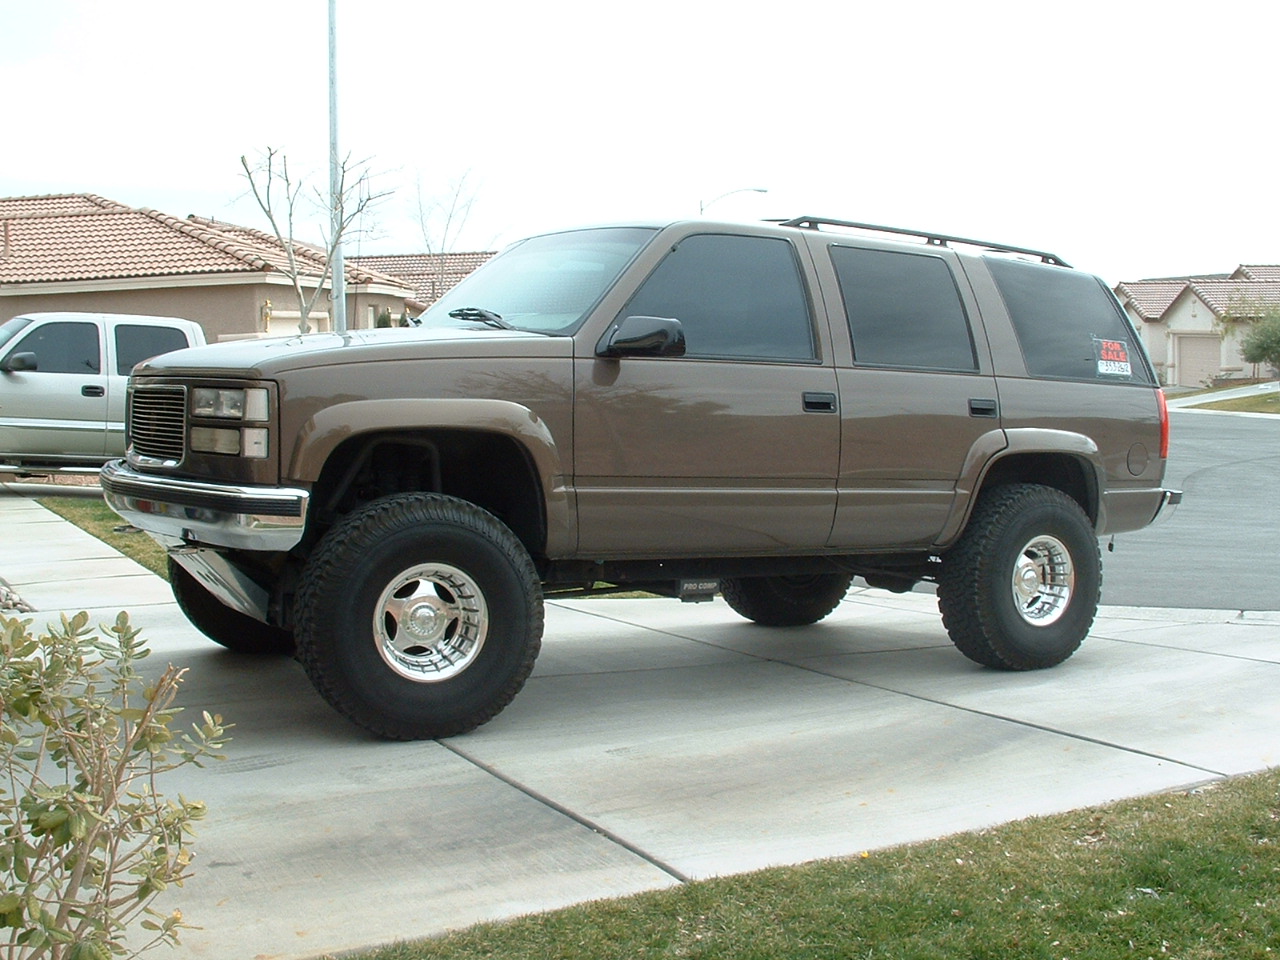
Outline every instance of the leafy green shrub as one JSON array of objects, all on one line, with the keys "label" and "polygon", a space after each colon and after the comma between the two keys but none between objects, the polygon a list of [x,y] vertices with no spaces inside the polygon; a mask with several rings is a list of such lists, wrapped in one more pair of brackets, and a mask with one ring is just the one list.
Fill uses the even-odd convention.
[{"label": "leafy green shrub", "polygon": [[[82,612],[35,638],[29,630],[32,621],[0,616],[0,955],[8,960],[101,960],[114,956],[133,956],[160,943],[176,944],[184,923],[180,910],[164,916],[148,906],[158,893],[190,877],[192,823],[205,815],[205,805],[189,799],[165,800],[156,788],[159,774],[210,758],[220,759],[227,737],[221,717],[204,713],[202,722],[183,734],[172,724],[181,710],[173,705],[185,671],[171,666],[150,683],[137,672],[137,664],[150,653],[124,612],[98,635],[88,628],[88,615]],[[133,953],[123,944],[127,930],[135,921],[152,937]]]}]

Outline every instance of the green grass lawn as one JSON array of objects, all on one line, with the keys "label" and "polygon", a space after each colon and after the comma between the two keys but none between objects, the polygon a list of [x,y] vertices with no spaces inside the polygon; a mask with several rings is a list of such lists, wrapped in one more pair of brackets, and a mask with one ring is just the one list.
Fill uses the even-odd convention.
[{"label": "green grass lawn", "polygon": [[126,525],[125,521],[107,506],[101,498],[49,496],[38,499],[39,503],[85,530],[159,575],[167,579],[167,561],[164,549],[147,535],[135,530],[128,532],[115,532]]},{"label": "green grass lawn", "polygon": [[1256,395],[1196,404],[1194,408],[1245,412],[1280,414],[1280,391],[1261,391]]},{"label": "green grass lawn", "polygon": [[1118,958],[1258,960],[1280,956],[1280,770],[1189,791],[1122,802],[1107,807],[1018,822],[990,830],[838,860],[714,880],[477,927],[443,937],[347,956],[351,960],[601,960],[605,958],[733,958],[737,960],[934,960],[938,958],[1114,960]]}]

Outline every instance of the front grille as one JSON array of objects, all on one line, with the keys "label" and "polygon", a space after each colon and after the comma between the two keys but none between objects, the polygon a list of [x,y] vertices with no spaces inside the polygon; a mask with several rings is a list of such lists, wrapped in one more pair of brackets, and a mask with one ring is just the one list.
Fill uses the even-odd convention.
[{"label": "front grille", "polygon": [[186,389],[179,387],[135,387],[130,394],[128,421],[128,437],[134,454],[156,459],[177,462],[182,460],[185,449],[185,423]]}]

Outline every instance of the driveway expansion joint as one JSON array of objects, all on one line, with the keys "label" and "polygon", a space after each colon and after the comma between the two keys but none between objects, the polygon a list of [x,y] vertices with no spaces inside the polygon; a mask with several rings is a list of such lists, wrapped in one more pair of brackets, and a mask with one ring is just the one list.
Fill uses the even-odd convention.
[{"label": "driveway expansion joint", "polygon": [[683,884],[691,882],[692,878],[659,858],[592,820],[504,773],[492,765],[472,756],[449,740],[437,740],[438,744],[453,754],[539,803],[586,828],[653,866]]}]

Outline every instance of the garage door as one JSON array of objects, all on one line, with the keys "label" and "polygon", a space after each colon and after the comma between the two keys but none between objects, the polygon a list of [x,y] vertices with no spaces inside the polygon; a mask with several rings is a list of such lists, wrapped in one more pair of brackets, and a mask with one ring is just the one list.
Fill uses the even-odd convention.
[{"label": "garage door", "polygon": [[1219,337],[1181,336],[1177,339],[1176,375],[1177,385],[1189,387],[1200,387],[1205,385],[1221,372],[1221,341]]}]

